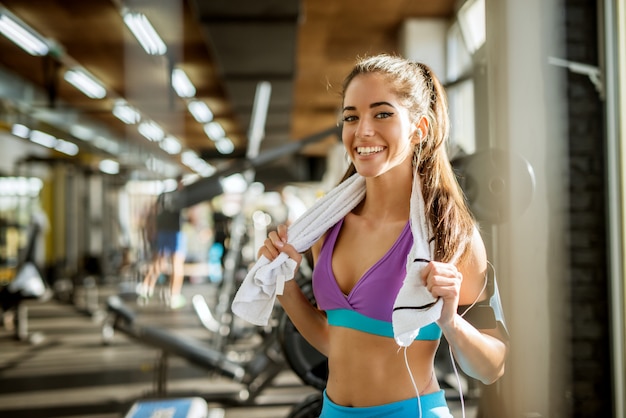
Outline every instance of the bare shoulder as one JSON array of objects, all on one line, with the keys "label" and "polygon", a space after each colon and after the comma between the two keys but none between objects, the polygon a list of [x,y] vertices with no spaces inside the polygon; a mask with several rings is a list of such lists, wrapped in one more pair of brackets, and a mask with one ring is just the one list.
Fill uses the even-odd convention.
[{"label": "bare shoulder", "polygon": [[463,276],[463,283],[461,288],[460,303],[462,305],[472,303],[482,290],[488,266],[485,246],[481,235],[478,228],[474,228],[474,232],[472,238],[469,249],[457,267]]}]

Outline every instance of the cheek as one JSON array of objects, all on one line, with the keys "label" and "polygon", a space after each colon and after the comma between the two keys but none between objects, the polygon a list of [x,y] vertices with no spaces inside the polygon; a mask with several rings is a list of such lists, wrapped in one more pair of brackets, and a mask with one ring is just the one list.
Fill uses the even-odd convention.
[{"label": "cheek", "polygon": [[351,142],[353,137],[354,137],[353,131],[350,127],[346,127],[345,124],[342,129],[341,135],[341,139],[344,145],[344,146],[348,147]]}]

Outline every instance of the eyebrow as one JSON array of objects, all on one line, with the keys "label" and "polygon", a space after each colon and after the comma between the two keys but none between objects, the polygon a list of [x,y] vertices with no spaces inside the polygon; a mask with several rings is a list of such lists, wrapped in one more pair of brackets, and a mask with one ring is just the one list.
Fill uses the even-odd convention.
[{"label": "eyebrow", "polygon": [[[395,108],[393,105],[388,102],[384,101],[380,101],[382,102],[375,102],[371,104],[370,104],[369,108],[371,109],[376,107],[385,105],[390,107]],[[356,107],[354,106],[347,106],[343,108],[342,111],[349,111],[356,110]]]}]

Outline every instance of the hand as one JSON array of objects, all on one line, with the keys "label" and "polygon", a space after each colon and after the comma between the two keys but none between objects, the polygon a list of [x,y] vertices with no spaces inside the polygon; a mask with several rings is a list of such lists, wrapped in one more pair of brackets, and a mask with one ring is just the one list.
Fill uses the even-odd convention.
[{"label": "hand", "polygon": [[258,253],[259,256],[263,255],[266,258],[271,261],[273,260],[282,252],[286,253],[290,258],[297,262],[298,268],[302,259],[302,255],[291,245],[287,243],[288,236],[287,235],[287,226],[282,224],[277,227],[277,230],[269,233],[268,238],[265,239],[263,246],[260,247]]},{"label": "hand", "polygon": [[422,279],[426,287],[436,299],[439,297],[443,299],[444,303],[440,319],[437,321],[441,326],[450,323],[456,315],[459,302],[460,292],[463,277],[454,264],[431,261],[422,271]]}]

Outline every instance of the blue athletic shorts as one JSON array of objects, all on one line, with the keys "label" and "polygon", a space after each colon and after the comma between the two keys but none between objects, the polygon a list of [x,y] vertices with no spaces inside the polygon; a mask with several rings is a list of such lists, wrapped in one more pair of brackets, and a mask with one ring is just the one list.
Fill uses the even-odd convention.
[{"label": "blue athletic shorts", "polygon": [[421,418],[453,418],[446,403],[445,394],[443,390],[420,396],[418,405],[418,398],[414,398],[382,405],[369,407],[347,407],[335,404],[330,400],[325,390],[323,394],[323,404],[320,418],[391,418],[420,417],[420,404],[421,406]]},{"label": "blue athletic shorts", "polygon": [[158,253],[165,255],[170,255],[174,253],[186,253],[186,246],[185,237],[183,233],[179,231],[159,231],[157,235],[157,249]]}]

